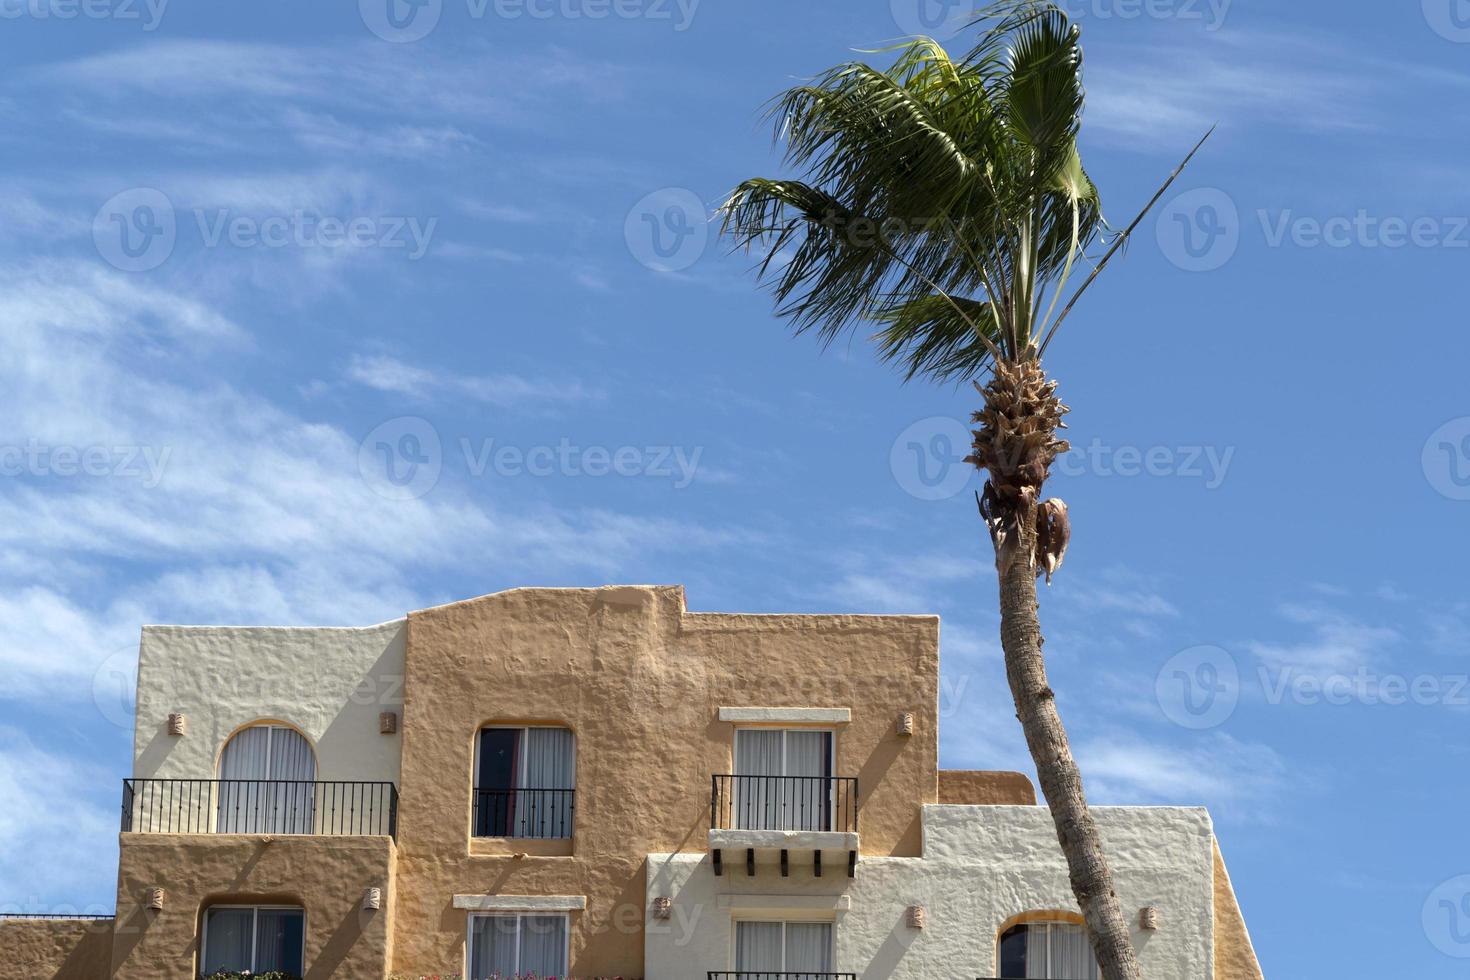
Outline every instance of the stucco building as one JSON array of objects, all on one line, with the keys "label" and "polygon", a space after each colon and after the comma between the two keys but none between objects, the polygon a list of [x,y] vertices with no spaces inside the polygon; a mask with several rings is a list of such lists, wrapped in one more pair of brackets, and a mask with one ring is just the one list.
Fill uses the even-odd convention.
[{"label": "stucco building", "polygon": [[[324,977],[543,976],[759,980],[779,974],[810,978],[1095,977],[1049,818],[1022,775],[938,769],[939,620],[921,616],[691,614],[678,587],[513,590],[419,612],[370,629],[145,627],[141,641],[133,772],[123,786],[116,918],[103,920],[0,919],[0,977],[187,979],[220,968]],[[1097,814],[1147,974],[1153,980],[1250,980],[1261,976],[1206,812],[1190,808],[1099,808]]]}]

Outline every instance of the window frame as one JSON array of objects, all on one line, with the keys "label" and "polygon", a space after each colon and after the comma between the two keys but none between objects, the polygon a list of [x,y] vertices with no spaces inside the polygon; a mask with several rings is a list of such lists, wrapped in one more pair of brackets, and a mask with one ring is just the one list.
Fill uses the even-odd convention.
[{"label": "window frame", "polygon": [[[732,973],[749,972],[758,975],[769,973],[787,973],[786,957],[787,953],[786,928],[790,925],[825,925],[829,927],[828,959],[835,973],[837,962],[837,923],[835,915],[830,918],[792,918],[778,913],[767,916],[756,914],[743,914],[733,920],[730,932],[729,961]],[[738,959],[738,931],[741,923],[776,923],[781,925],[782,931],[780,944],[781,956],[780,970],[775,971],[754,970],[741,971]]]},{"label": "window frame", "polygon": [[516,920],[516,963],[514,976],[521,976],[521,965],[522,919],[529,917],[561,919],[564,927],[563,959],[566,974],[556,980],[565,980],[571,969],[570,949],[571,933],[571,914],[564,911],[540,911],[523,909],[485,912],[471,912],[467,917],[463,976],[469,980],[473,978],[474,927],[477,920],[499,918]]},{"label": "window frame", "polygon": [[[577,731],[567,724],[549,724],[486,723],[477,726],[474,732],[470,786],[470,817],[469,828],[471,840],[507,841],[570,840],[575,838],[576,809],[574,804],[579,772],[579,751]],[[552,730],[565,731],[571,734],[572,750],[571,768],[573,785],[566,791],[574,794],[569,824],[565,837],[544,837],[492,835],[477,835],[476,811],[480,793],[487,790],[480,785],[482,733],[486,731],[513,731],[523,733],[518,740],[516,766],[517,774],[524,774],[528,768],[529,739],[524,735],[532,730]],[[529,790],[549,790],[554,788],[513,786],[507,789],[514,791]],[[499,791],[503,788],[493,787],[489,791]]]},{"label": "window frame", "polygon": [[258,920],[260,911],[299,912],[301,917],[301,943],[300,958],[303,976],[306,971],[306,944],[308,925],[307,911],[304,906],[267,903],[261,904],[217,903],[205,906],[202,915],[198,972],[199,976],[206,976],[205,970],[210,969],[207,956],[209,949],[209,930],[211,913],[217,910],[250,910],[252,914],[251,949],[251,963],[248,969],[252,974],[261,972],[256,961],[258,953]]},{"label": "window frame", "polygon": [[[1019,932],[1026,937],[1028,943],[1031,929],[1038,926],[1064,926],[1080,930],[1086,942],[1087,935],[1085,921],[1080,914],[1063,911],[1037,911],[1019,914],[1006,921],[996,933],[995,954],[996,965],[995,972],[998,977],[1004,977],[1003,945],[1007,936]],[[1101,978],[1101,968],[1096,963],[1095,954],[1092,958],[1096,975]],[[1063,978],[1063,980],[1081,980],[1081,978]],[[1047,967],[1048,971],[1052,968],[1050,962]],[[1088,948],[1090,953],[1090,942]]]},{"label": "window frame", "polygon": [[835,779],[838,731],[835,727],[820,725],[805,726],[789,724],[766,725],[752,724],[736,724],[731,744],[731,774],[739,776],[739,737],[741,732],[749,731],[762,732],[779,732],[782,736],[782,771],[780,778],[788,778],[788,752],[786,734],[791,733],[821,733],[829,736],[828,747],[827,774],[824,778]]}]

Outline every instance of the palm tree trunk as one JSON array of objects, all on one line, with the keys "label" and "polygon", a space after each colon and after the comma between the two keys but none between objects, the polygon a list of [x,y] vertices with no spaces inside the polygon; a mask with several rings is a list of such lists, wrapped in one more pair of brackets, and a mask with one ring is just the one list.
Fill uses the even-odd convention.
[{"label": "palm tree trunk", "polygon": [[1036,577],[1051,574],[1060,566],[1070,533],[1065,504],[1058,500],[1042,501],[1041,494],[1053,461],[1070,447],[1057,436],[1068,410],[1056,396],[1056,383],[1048,379],[1036,357],[996,363],[989,385],[977,388],[986,401],[975,417],[973,453],[967,460],[990,474],[979,506],[995,547],[1001,614],[1001,637],[1009,686],[1068,867],[1071,886],[1083,914],[1093,949],[1105,980],[1140,980],[1141,976],[1128,925],[1121,908],[1094,821],[1087,808],[1081,778],[1046,675],[1038,613]]},{"label": "palm tree trunk", "polygon": [[1020,522],[1020,540],[997,551],[1001,617],[1001,637],[1008,681],[1046,803],[1050,809],[1068,867],[1071,886],[1083,914],[1091,943],[1105,980],[1140,980],[1141,975],[1129,928],[1117,896],[1095,824],[1087,808],[1080,772],[1071,753],[1068,738],[1047,680],[1042,652],[1043,640],[1038,619],[1037,576],[1033,556],[1035,543],[1034,516],[1025,515]]}]

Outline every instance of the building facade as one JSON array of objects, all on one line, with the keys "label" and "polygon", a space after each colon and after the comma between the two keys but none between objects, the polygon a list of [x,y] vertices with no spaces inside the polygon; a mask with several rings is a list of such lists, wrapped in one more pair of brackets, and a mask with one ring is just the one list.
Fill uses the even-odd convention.
[{"label": "building facade", "polygon": [[[92,922],[0,918],[0,977],[190,979],[221,968],[325,978],[549,976],[755,980],[780,974],[817,978],[1043,977],[1084,980],[1094,975],[1049,816],[1022,775],[938,769],[939,622],[935,617],[691,614],[679,587],[516,590],[430,609],[370,629],[145,628],[141,641],[133,774],[123,786],[116,918]],[[1188,808],[1099,808],[1097,814],[1147,975],[1158,980],[1252,980],[1261,976],[1206,812]]]}]

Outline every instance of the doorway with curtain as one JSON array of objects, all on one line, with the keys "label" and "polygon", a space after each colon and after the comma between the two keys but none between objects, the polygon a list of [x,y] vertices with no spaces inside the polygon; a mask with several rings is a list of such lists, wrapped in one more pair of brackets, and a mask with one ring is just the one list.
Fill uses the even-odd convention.
[{"label": "doorway with curtain", "polygon": [[474,836],[532,839],[571,838],[573,829],[575,782],[575,738],[569,729],[554,727],[488,727],[481,730],[477,745],[473,810]]},{"label": "doorway with curtain", "polygon": [[296,730],[281,725],[261,724],[246,728],[236,733],[225,746],[219,761],[216,832],[243,834],[311,834],[315,824],[316,759],[309,742]]},{"label": "doorway with curtain", "polygon": [[834,732],[828,730],[790,729],[738,729],[735,736],[733,804],[736,830],[831,830],[833,803]]},{"label": "doorway with curtain", "polygon": [[735,943],[735,967],[743,980],[780,980],[783,974],[822,976],[833,973],[833,923],[827,922],[743,921],[736,922]]},{"label": "doorway with curtain", "polygon": [[1064,921],[1038,921],[1015,926],[1002,934],[1000,948],[1000,977],[1010,980],[1098,980],[1100,973],[1083,925]]}]

